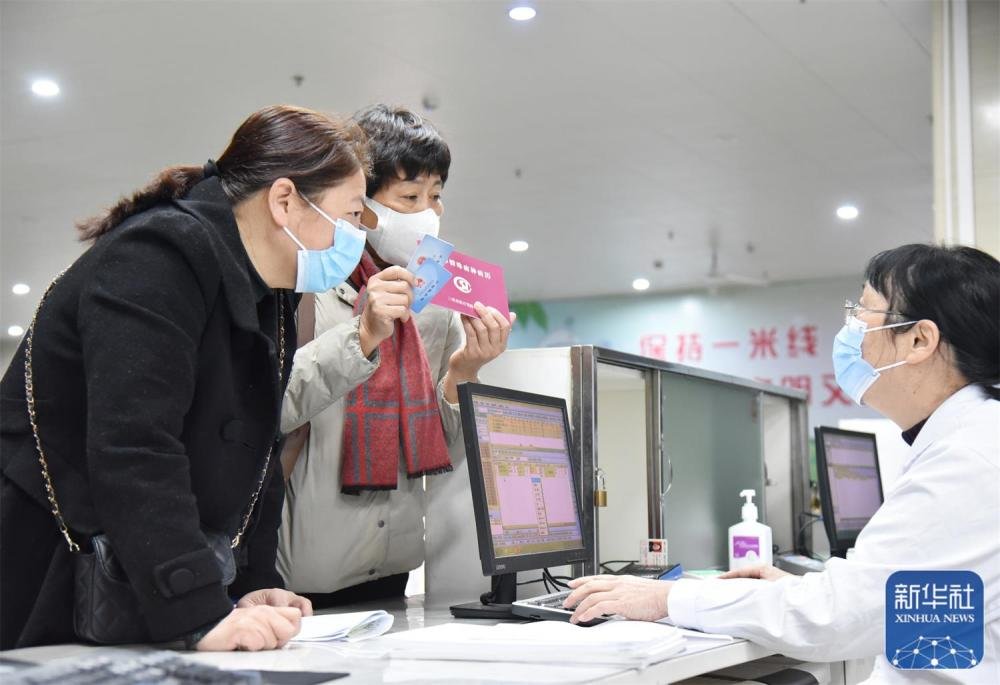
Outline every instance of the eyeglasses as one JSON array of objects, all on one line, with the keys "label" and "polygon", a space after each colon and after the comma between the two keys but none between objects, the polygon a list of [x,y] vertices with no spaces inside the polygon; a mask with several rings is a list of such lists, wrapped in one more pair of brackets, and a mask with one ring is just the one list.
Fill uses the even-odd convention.
[{"label": "eyeglasses", "polygon": [[844,308],[845,312],[845,323],[849,323],[851,319],[856,317],[862,311],[891,315],[904,316],[901,313],[890,310],[881,310],[865,308],[859,304],[851,302],[848,298],[845,302]]}]

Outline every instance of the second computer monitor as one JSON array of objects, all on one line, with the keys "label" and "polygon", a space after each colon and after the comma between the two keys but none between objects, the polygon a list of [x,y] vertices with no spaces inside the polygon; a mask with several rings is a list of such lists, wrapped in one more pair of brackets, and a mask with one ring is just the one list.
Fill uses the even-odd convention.
[{"label": "second computer monitor", "polygon": [[479,384],[466,383],[458,387],[483,575],[495,576],[585,561],[591,556],[583,527],[578,492],[577,461],[574,456],[565,400]]},{"label": "second computer monitor", "polygon": [[853,547],[857,536],[882,504],[883,498],[875,435],[822,426],[815,429],[817,467],[824,524],[829,538],[831,554],[843,557],[848,549]]}]

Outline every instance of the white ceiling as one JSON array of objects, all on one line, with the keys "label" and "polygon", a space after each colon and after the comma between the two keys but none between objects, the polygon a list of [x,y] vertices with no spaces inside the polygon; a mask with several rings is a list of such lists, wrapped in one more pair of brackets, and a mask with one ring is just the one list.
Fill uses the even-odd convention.
[{"label": "white ceiling", "polygon": [[[709,235],[718,234],[720,270],[781,281],[859,273],[869,255],[884,247],[932,239],[931,8],[929,0],[811,0],[652,2],[537,2],[538,18],[521,24],[507,19],[507,2],[182,2],[16,2],[2,1],[2,165],[0,295],[3,327],[25,322],[47,280],[80,252],[72,224],[145,182],[162,166],[198,162],[219,155],[240,120],[259,106],[283,101],[346,114],[377,100],[420,108],[425,95],[440,103],[430,115],[453,147],[452,175],[445,192],[444,235],[462,250],[505,266],[512,300],[628,293],[633,277],[647,276],[654,291],[698,287],[710,264]],[[47,101],[31,95],[30,82],[41,75],[57,79],[61,96]],[[835,218],[834,209],[846,200],[858,205],[862,216],[848,225]],[[530,251],[516,255],[506,249],[510,239],[529,240]],[[9,287],[20,280],[33,286],[29,297],[13,297]]]}]

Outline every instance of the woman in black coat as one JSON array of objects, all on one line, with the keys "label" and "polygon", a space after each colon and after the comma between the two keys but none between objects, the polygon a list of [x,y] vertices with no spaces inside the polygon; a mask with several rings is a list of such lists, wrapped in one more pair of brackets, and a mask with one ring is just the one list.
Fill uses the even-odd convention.
[{"label": "woman in black coat", "polygon": [[[312,612],[308,601],[284,590],[274,565],[283,491],[277,448],[280,403],[295,347],[295,292],[337,285],[338,269],[351,273],[360,256],[356,234],[365,188],[366,146],[356,129],[309,110],[281,106],[263,109],[246,119],[217,163],[166,169],[152,184],[79,228],[93,245],[53,283],[2,381],[2,496],[0,506],[0,647],[4,649],[79,640],[74,631],[74,571],[94,534],[104,533],[132,587],[150,642],[182,639],[197,649],[261,649],[279,647],[297,632],[300,615]],[[238,573],[234,583],[225,588],[219,561],[207,541],[210,530],[232,539]],[[46,491],[46,472],[54,494],[54,505]]]}]

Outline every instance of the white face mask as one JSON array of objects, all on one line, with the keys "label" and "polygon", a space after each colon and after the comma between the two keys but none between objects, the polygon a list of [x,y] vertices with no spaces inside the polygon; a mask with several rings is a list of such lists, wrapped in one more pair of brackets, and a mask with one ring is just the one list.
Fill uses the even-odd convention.
[{"label": "white face mask", "polygon": [[388,263],[405,267],[409,261],[421,239],[426,235],[438,236],[440,226],[440,218],[434,210],[429,208],[420,212],[405,214],[392,209],[366,196],[364,203],[377,216],[377,227],[368,231],[367,239],[378,256]]}]

